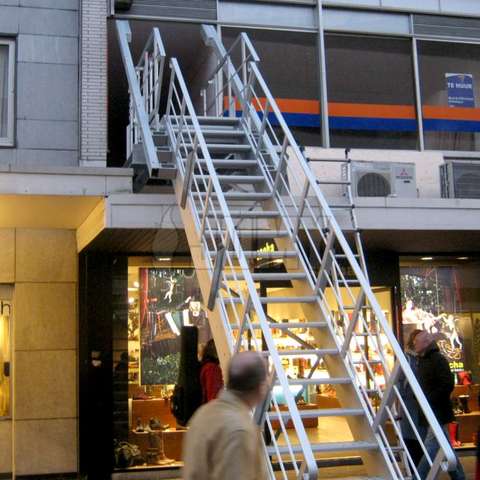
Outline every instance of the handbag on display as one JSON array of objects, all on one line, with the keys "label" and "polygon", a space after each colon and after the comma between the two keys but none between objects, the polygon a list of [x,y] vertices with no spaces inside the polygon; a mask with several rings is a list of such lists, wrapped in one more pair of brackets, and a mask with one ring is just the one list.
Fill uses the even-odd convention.
[{"label": "handbag on display", "polygon": [[134,466],[143,465],[145,461],[138,446],[125,441],[116,443],[114,450],[115,462],[115,466],[118,468],[129,468]]}]

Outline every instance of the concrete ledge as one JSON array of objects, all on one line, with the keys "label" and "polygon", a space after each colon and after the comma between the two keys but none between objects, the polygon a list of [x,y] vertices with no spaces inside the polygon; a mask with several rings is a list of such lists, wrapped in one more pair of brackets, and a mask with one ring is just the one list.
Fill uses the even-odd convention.
[{"label": "concrete ledge", "polygon": [[20,167],[8,165],[0,167],[0,194],[35,195],[60,195],[83,196],[105,196],[117,193],[132,193],[133,170],[121,168],[73,167]]}]

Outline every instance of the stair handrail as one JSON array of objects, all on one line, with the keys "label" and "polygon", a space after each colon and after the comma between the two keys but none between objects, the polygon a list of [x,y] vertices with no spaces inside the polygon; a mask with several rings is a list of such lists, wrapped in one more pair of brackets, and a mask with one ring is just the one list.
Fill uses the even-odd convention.
[{"label": "stair handrail", "polygon": [[[249,67],[264,94],[278,125],[288,140],[288,145],[301,166],[304,174],[308,179],[310,188],[319,203],[324,214],[328,218],[329,228],[335,232],[335,236],[348,260],[359,282],[369,304],[372,308],[376,318],[393,349],[394,355],[422,410],[428,423],[431,427],[448,464],[449,471],[456,467],[456,459],[452,448],[431,408],[427,399],[416,377],[413,372],[397,339],[389,325],[364,273],[341,229],[325,197],[318,184],[317,180],[303,154],[295,140],[277,104],[255,62],[250,62]],[[385,413],[380,411],[374,423],[378,423],[380,416]],[[392,375],[392,384],[399,379]]]},{"label": "stair handrail", "polygon": [[123,63],[129,87],[131,111],[133,114],[131,118],[131,123],[127,129],[127,152],[131,153],[134,145],[140,143],[142,144],[145,155],[147,169],[150,176],[156,176],[161,166],[159,162],[156,149],[150,127],[150,122],[149,115],[146,108],[146,100],[142,94],[137,70],[134,65],[129,45],[132,38],[129,22],[125,20],[117,20],[115,21],[121,56]]},{"label": "stair handrail", "polygon": [[[244,302],[243,322],[247,319],[249,324],[246,328],[251,328],[252,322],[248,305],[254,310],[261,328],[264,339],[270,353],[270,357],[275,374],[283,391],[293,425],[298,438],[303,460],[302,480],[317,480],[318,467],[293,395],[289,387],[288,379],[283,369],[278,351],[251,274],[248,263],[242,249],[238,233],[233,222],[204,136],[187,87],[177,60],[173,57],[170,61],[171,74],[166,116],[168,134],[177,154],[177,159],[180,173],[184,176],[183,180],[188,189],[188,198],[193,212],[196,212],[194,196],[187,178],[188,173],[178,155],[182,147],[178,147],[177,142],[184,142],[182,134],[187,133],[189,145],[193,147],[191,151],[194,159],[198,161],[197,146],[206,164],[209,177],[208,185],[204,184],[204,191],[215,194],[225,226],[225,237],[223,241],[223,251],[228,255],[229,245],[233,251],[239,265],[243,280],[246,284],[248,297]],[[210,232],[207,222],[203,222],[196,216],[197,228],[200,232],[205,259],[210,259],[208,248],[205,240]],[[227,304],[222,296],[218,294],[217,299],[220,304],[224,317],[228,322]],[[187,116],[191,121],[193,137],[189,131],[186,120]],[[294,460],[293,450],[287,437],[287,445]],[[174,104],[175,98],[180,111],[178,114]],[[207,204],[202,210],[205,219]],[[281,420],[285,435],[287,429]],[[174,84],[177,80],[180,92]],[[202,236],[202,228],[207,230]],[[171,123],[174,117],[177,124]],[[209,271],[213,274],[212,264]],[[218,254],[217,262],[221,260]],[[178,133],[173,127],[177,126]],[[240,328],[244,327],[243,323]]]},{"label": "stair handrail", "polygon": [[[234,102],[240,104],[244,123],[249,125],[259,138],[258,144],[267,148],[269,154],[280,149],[282,154],[276,156],[281,181],[288,187],[283,170],[290,156],[295,157],[306,180],[306,184],[301,204],[297,209],[300,213],[308,201],[307,192],[318,202],[324,223],[323,227],[319,225],[320,230],[326,229],[332,232],[353,271],[362,291],[393,351],[397,367],[389,377],[386,390],[388,394],[383,401],[372,423],[377,433],[380,429],[382,421],[389,418],[395,422],[393,413],[390,407],[394,399],[401,402],[401,396],[396,385],[400,374],[404,375],[440,447],[437,457],[433,460],[427,455],[431,468],[428,478],[435,477],[439,468],[454,469],[457,462],[452,448],[442,430],[436,417],[395,336],[392,331],[367,279],[317,182],[315,177],[303,153],[296,142],[277,104],[257,66],[257,62],[249,62],[248,69],[250,74],[247,85],[243,83],[231,58],[225,61],[226,51],[213,27],[203,25],[203,30],[208,37],[209,45],[214,45],[218,57],[222,62],[225,75],[234,94]],[[350,327],[350,335],[341,346],[343,354],[347,355],[357,322],[362,318],[358,314]],[[283,136],[283,142],[278,141],[279,136],[274,129],[270,116]],[[263,93],[258,96],[253,88],[256,83]],[[266,133],[269,128],[272,133],[272,138],[277,139],[277,146]],[[281,197],[278,190],[279,182],[275,182],[277,201]],[[393,450],[387,447],[390,458],[394,458]],[[384,370],[389,371],[386,361],[382,359]],[[383,442],[386,443],[386,434],[382,430]],[[420,440],[425,455],[427,453],[421,438]],[[416,433],[419,440],[415,425],[411,425]],[[254,134],[250,138],[255,141]]]},{"label": "stair handrail", "polygon": [[139,58],[139,61],[136,67],[136,71],[140,74],[141,91],[145,102],[145,106],[150,122],[156,120],[158,123],[158,117],[159,111],[164,69],[166,61],[166,51],[158,28],[154,27]]},{"label": "stair handrail", "polygon": [[[259,62],[260,58],[257,53],[247,34],[242,31],[237,37],[232,44],[221,56],[215,69],[207,76],[206,87],[201,91],[205,101],[204,114],[215,105],[217,115],[227,110],[229,116],[233,117],[237,114],[235,110],[236,104],[235,97],[232,96],[229,79],[224,86],[218,86],[217,76],[221,71],[226,63],[230,60],[231,55],[240,44],[241,52],[241,61],[239,66],[234,73],[241,73],[241,77],[244,85],[247,85],[247,68],[248,62]],[[202,35],[207,45],[210,40],[213,27],[202,25]],[[207,98],[208,86],[214,85],[213,99],[208,105]],[[224,98],[225,90],[227,95]],[[220,108],[217,107],[220,102]],[[226,106],[224,100],[226,100]]]}]

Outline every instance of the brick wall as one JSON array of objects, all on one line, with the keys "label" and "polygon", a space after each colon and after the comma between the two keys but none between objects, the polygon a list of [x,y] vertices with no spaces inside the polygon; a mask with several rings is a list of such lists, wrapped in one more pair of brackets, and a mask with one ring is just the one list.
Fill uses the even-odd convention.
[{"label": "brick wall", "polygon": [[106,166],[107,140],[107,18],[107,0],[82,0],[81,5],[81,126],[80,132],[81,140],[81,161],[82,165]]}]

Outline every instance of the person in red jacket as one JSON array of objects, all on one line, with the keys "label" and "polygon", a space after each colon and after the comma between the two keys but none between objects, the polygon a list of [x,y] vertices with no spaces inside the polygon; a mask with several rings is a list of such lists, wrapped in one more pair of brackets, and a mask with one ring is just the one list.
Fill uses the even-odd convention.
[{"label": "person in red jacket", "polygon": [[203,350],[201,361],[200,380],[202,391],[202,395],[203,403],[206,403],[216,398],[224,386],[223,378],[214,341],[213,338],[207,342]]}]

